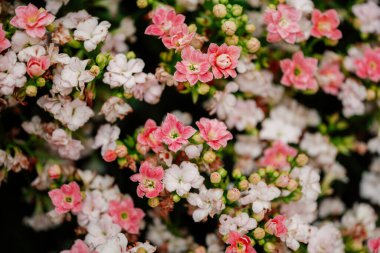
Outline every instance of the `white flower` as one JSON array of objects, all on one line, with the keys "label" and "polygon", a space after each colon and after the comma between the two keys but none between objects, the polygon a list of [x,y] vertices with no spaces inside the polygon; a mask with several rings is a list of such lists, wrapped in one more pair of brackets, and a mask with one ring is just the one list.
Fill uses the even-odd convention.
[{"label": "white flower", "polygon": [[119,137],[120,133],[120,129],[116,126],[113,126],[109,124],[106,124],[101,126],[98,130],[93,147],[95,149],[102,147],[101,152],[102,156],[107,150],[114,150],[116,147],[116,141]]},{"label": "white flower", "polygon": [[261,181],[256,185],[250,184],[248,190],[242,192],[242,196],[240,199],[240,203],[243,205],[252,204],[252,209],[254,213],[259,213],[263,211],[270,210],[271,208],[271,201],[276,198],[280,196],[281,192],[277,187],[269,185],[269,187],[265,182]]},{"label": "white flower", "polygon": [[244,212],[243,212],[234,217],[224,214],[221,215],[219,219],[220,226],[219,227],[219,231],[222,235],[226,235],[230,233],[232,231],[236,231],[243,235],[247,233],[257,227],[257,222],[254,218],[250,218],[248,214]]},{"label": "white flower", "polygon": [[64,103],[60,112],[58,115],[55,115],[55,118],[62,122],[62,124],[66,125],[70,130],[74,131],[78,129],[86,123],[94,114],[94,113],[91,108],[88,107],[85,102],[77,98],[73,100],[74,101]]},{"label": "white flower", "polygon": [[142,83],[138,83],[131,88],[125,89],[125,92],[130,93],[137,99],[139,100],[143,100],[148,103],[151,104],[157,104],[160,100],[161,95],[164,89],[164,86],[159,84],[158,81],[155,76],[151,73],[150,73],[146,75],[146,80]]},{"label": "white flower", "polygon": [[310,166],[305,166],[301,168],[294,168],[292,172],[291,173],[291,177],[294,178],[298,178],[301,186],[302,186],[302,190],[303,198],[306,200],[316,200],[321,192],[320,182],[320,176],[316,170]]},{"label": "white flower", "polygon": [[99,114],[101,114],[105,115],[105,118],[108,122],[113,123],[118,119],[123,119],[125,115],[133,111],[133,110],[129,104],[128,104],[122,99],[118,97],[110,97],[103,105]]},{"label": "white flower", "polygon": [[258,122],[261,122],[264,118],[264,114],[261,109],[257,107],[255,100],[243,100],[239,99],[231,112],[228,114],[226,122],[227,126],[230,128],[236,127],[237,130],[242,131],[246,129],[251,129],[255,128]]},{"label": "white flower", "polygon": [[187,199],[192,206],[199,207],[194,211],[192,216],[195,222],[198,222],[206,218],[209,214],[212,218],[216,214],[220,213],[225,207],[222,199],[223,195],[223,189],[207,189],[203,184],[199,190],[199,194],[194,193],[190,193]]},{"label": "white flower", "polygon": [[330,143],[328,137],[322,135],[318,132],[313,134],[307,132],[303,137],[303,138],[300,144],[300,147],[308,153],[308,155],[316,159],[317,162],[323,165],[326,165],[333,164],[335,161],[338,151],[336,147]]},{"label": "white flower", "polygon": [[194,188],[198,189],[203,183],[204,179],[200,174],[197,165],[189,162],[184,161],[180,164],[179,168],[175,163],[169,169],[165,170],[165,175],[163,181],[165,188],[170,192],[176,192],[179,196],[183,196],[185,194],[189,193],[190,189]]},{"label": "white flower", "polygon": [[96,252],[101,253],[126,253],[127,251],[127,247],[128,241],[126,237],[123,233],[119,233],[107,239],[107,241],[100,245],[96,248]]},{"label": "white flower", "polygon": [[206,238],[207,252],[208,253],[221,253],[225,252],[224,243],[213,233],[209,233],[211,234],[207,234]]},{"label": "white flower", "polygon": [[325,198],[327,199],[323,199],[319,207],[319,215],[321,218],[325,218],[332,215],[335,216],[339,215],[343,213],[345,209],[345,206],[343,202],[338,198]]},{"label": "white flower", "polygon": [[368,142],[368,149],[371,153],[375,153],[380,154],[380,135],[379,135],[374,138],[370,139]]},{"label": "white flower", "polygon": [[210,116],[216,113],[217,117],[222,120],[226,119],[229,114],[232,113],[233,108],[236,104],[236,98],[234,94],[231,94],[238,90],[238,85],[234,82],[229,82],[223,91],[216,91],[212,98],[208,101],[205,103],[205,107],[209,112]]},{"label": "white flower", "polygon": [[109,33],[106,38],[101,50],[102,53],[109,53],[113,54],[122,53],[126,53],[128,50],[128,46],[125,42],[125,35],[120,33],[112,34]]},{"label": "white flower", "polygon": [[356,4],[352,7],[352,11],[354,14],[359,20],[359,24],[361,32],[366,33],[373,33],[380,34],[380,8],[378,4],[374,1],[368,1],[368,2],[360,4]]},{"label": "white flower", "polygon": [[307,250],[307,252],[312,253],[344,253],[344,245],[340,231],[331,223],[325,223],[322,227],[318,228],[314,228],[312,229]]},{"label": "white flower", "polygon": [[105,213],[108,209],[108,204],[99,190],[94,190],[92,191],[87,191],[86,193],[86,197],[83,203],[81,211],[77,214],[78,223],[79,225],[84,227],[85,226],[90,222],[98,222],[101,215],[101,214]]},{"label": "white flower", "polygon": [[55,69],[53,78],[53,82],[52,93],[59,93],[62,95],[69,95],[72,91],[73,88],[79,87],[83,91],[85,83],[92,81],[94,77],[89,70],[86,70],[86,67],[89,60],[81,60],[77,57],[73,57],[68,64],[64,65],[58,65]]},{"label": "white flower", "polygon": [[63,17],[54,21],[55,25],[57,25],[61,24],[67,29],[76,29],[79,24],[79,23],[83,22],[88,19],[92,18],[85,9],[77,12],[71,12],[67,14]]},{"label": "white flower", "polygon": [[359,203],[361,204],[355,204],[353,208],[353,210],[348,211],[342,218],[341,223],[344,228],[350,232],[354,233],[359,228],[364,229],[365,232],[368,237],[371,237],[375,230],[376,226],[377,216],[375,211],[369,204],[363,203]]},{"label": "white flower", "polygon": [[11,39],[12,50],[17,53],[27,46],[31,46],[39,44],[44,44],[44,41],[38,38],[33,38],[29,36],[26,32],[18,30],[16,30]]},{"label": "white flower", "polygon": [[46,10],[52,13],[53,14],[57,14],[59,10],[62,6],[63,5],[67,5],[70,0],[45,0],[46,2]]},{"label": "white flower", "polygon": [[262,128],[260,132],[260,138],[266,140],[273,140],[271,141],[279,140],[283,141],[285,143],[298,143],[299,138],[301,134],[301,129],[298,127],[284,122],[284,121],[276,119],[268,118],[262,122]]},{"label": "white flower", "polygon": [[112,223],[112,219],[109,215],[105,214],[101,218],[97,220],[91,221],[87,227],[88,234],[86,235],[85,240],[85,241],[91,248],[95,248],[105,243],[110,239],[117,235],[121,231],[121,227],[119,225]]},{"label": "white flower", "polygon": [[16,87],[20,88],[24,85],[27,80],[25,76],[26,72],[26,68],[25,63],[17,62],[17,58],[16,53],[12,51],[8,51],[5,55],[0,55],[0,96],[5,95],[11,95]]},{"label": "white flower", "polygon": [[361,115],[365,112],[365,108],[364,101],[365,100],[367,95],[366,88],[360,83],[354,80],[355,79],[348,78],[342,85],[340,93],[338,94],[338,98],[342,101],[343,109],[343,115],[346,117],[350,117],[356,115]]},{"label": "white flower", "polygon": [[380,189],[380,183],[379,185],[380,179],[380,173],[378,173],[371,171],[373,172],[365,172],[362,174],[362,178],[360,184],[360,196],[369,200],[373,203],[375,204],[380,205],[380,193],[379,195]]},{"label": "white flower", "polygon": [[285,224],[287,229],[287,233],[283,236],[282,235],[281,240],[285,242],[287,246],[288,247],[294,251],[297,251],[300,246],[299,242],[305,243],[305,245],[308,241],[310,236],[311,228],[310,226],[303,221],[302,221],[298,215],[295,215],[291,217],[286,219]]},{"label": "white flower", "polygon": [[290,202],[289,204],[285,204],[281,206],[281,213],[288,217],[295,216],[293,215],[298,215],[301,220],[306,223],[310,223],[314,221],[317,217],[317,205],[316,201],[307,200],[307,199],[302,198],[298,201],[294,202]]},{"label": "white flower", "polygon": [[74,32],[74,37],[75,39],[80,41],[84,41],[84,45],[85,49],[89,52],[94,50],[97,46],[97,45],[105,40],[108,33],[108,29],[110,28],[111,24],[107,21],[103,21],[98,24],[98,22],[97,18],[90,18],[78,24],[77,28]]},{"label": "white flower", "polygon": [[310,0],[286,0],[286,2],[288,5],[293,7],[305,13],[311,13],[314,9],[314,5],[312,1]]},{"label": "white flower", "polygon": [[63,129],[58,129],[54,130],[49,140],[48,141],[52,146],[52,148],[58,150],[58,152],[61,157],[73,160],[76,160],[80,158],[80,153],[84,148],[84,147],[79,140],[72,139]]},{"label": "white flower", "polygon": [[142,72],[145,65],[141,59],[134,59],[128,60],[124,54],[117,54],[109,63],[107,67],[107,71],[104,75],[103,82],[110,85],[112,88],[124,86],[126,90],[134,86],[139,83],[144,83],[146,79],[146,74]]},{"label": "white flower", "polygon": [[203,145],[199,144],[201,145],[188,145],[184,150],[189,159],[192,159],[200,157],[201,151],[202,153]]},{"label": "white flower", "polygon": [[143,249],[145,253],[152,253],[156,251],[157,247],[152,246],[152,245],[147,242],[143,243],[139,242],[137,242],[133,248],[128,249],[127,253],[134,253],[141,252],[140,248],[141,249]]}]

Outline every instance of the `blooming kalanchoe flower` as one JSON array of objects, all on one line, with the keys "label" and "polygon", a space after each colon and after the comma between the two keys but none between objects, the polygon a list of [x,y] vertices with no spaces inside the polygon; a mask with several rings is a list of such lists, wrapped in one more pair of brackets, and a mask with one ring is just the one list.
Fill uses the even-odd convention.
[{"label": "blooming kalanchoe flower", "polygon": [[30,77],[38,77],[45,73],[45,71],[49,68],[50,64],[50,61],[48,57],[46,56],[42,56],[38,58],[36,57],[31,57],[27,63],[27,72]]},{"label": "blooming kalanchoe flower", "polygon": [[72,183],[61,185],[63,186],[59,189],[55,189],[48,192],[50,198],[51,198],[52,202],[55,207],[55,211],[60,214],[66,213],[70,211],[77,213],[81,210],[82,206],[82,194],[81,194],[79,185],[75,182],[70,182]]},{"label": "blooming kalanchoe flower", "polygon": [[359,23],[360,31],[364,33],[371,33],[380,34],[380,28],[379,24],[380,20],[380,7],[377,3],[376,1],[368,1],[365,3],[356,4],[352,7],[352,11],[356,17],[359,21]]},{"label": "blooming kalanchoe flower", "polygon": [[227,78],[230,76],[235,78],[237,74],[235,69],[237,66],[241,51],[241,48],[236,46],[228,46],[225,44],[218,46],[217,44],[211,43],[208,49],[207,53],[214,77],[218,79],[223,78]]},{"label": "blooming kalanchoe flower", "polygon": [[380,81],[380,47],[378,47],[374,49],[370,48],[367,48],[364,52],[364,53],[363,57],[355,60],[356,70],[356,75],[364,79],[368,79],[374,82],[376,82]]},{"label": "blooming kalanchoe flower", "polygon": [[25,84],[26,80],[25,73],[26,75],[26,67],[24,63],[17,61],[16,53],[12,51],[8,51],[5,55],[0,55],[0,96],[5,95],[11,95],[15,88],[20,88]]},{"label": "blooming kalanchoe flower", "polygon": [[113,222],[119,225],[129,233],[134,234],[138,234],[142,218],[145,216],[143,210],[134,207],[133,201],[129,196],[119,201],[111,200],[109,203],[109,208],[108,213],[112,218]]},{"label": "blooming kalanchoe flower", "polygon": [[117,224],[115,224],[110,216],[106,214],[105,214],[98,218],[98,219],[91,222],[86,226],[87,232],[87,234],[85,238],[85,242],[92,248],[96,248],[104,243],[109,239],[121,232],[121,227]]},{"label": "blooming kalanchoe flower", "polygon": [[103,105],[99,114],[103,114],[108,122],[113,123],[118,119],[122,119],[129,113],[133,111],[133,110],[130,105],[126,103],[123,99],[119,98],[120,97],[113,96],[108,99]]},{"label": "blooming kalanchoe flower", "polygon": [[142,132],[139,133],[137,137],[137,141],[140,146],[141,144],[141,147],[149,149],[150,148],[156,153],[162,150],[163,148],[162,143],[159,138],[156,137],[156,131],[160,131],[154,120],[148,119],[145,124]]},{"label": "blooming kalanchoe flower", "polygon": [[338,28],[340,22],[337,11],[333,9],[331,9],[323,13],[322,14],[319,10],[315,9],[312,13],[312,20],[313,26],[311,30],[311,35],[317,38],[321,38],[323,36],[333,40],[338,40],[342,38],[342,33]]},{"label": "blooming kalanchoe flower", "polygon": [[134,182],[139,182],[137,189],[137,195],[142,198],[144,195],[148,198],[153,198],[158,196],[163,189],[162,180],[164,176],[164,171],[161,166],[157,167],[152,166],[149,162],[145,161],[142,164],[139,170],[139,173],[131,176],[130,179]]},{"label": "blooming kalanchoe flower", "polygon": [[272,146],[273,147],[268,148],[264,151],[264,155],[260,162],[263,166],[273,166],[273,167],[281,169],[288,168],[289,166],[288,158],[293,158],[297,155],[297,150],[280,141],[276,141]]},{"label": "blooming kalanchoe flower", "polygon": [[176,152],[184,145],[188,143],[188,139],[195,134],[196,130],[190,126],[186,126],[180,121],[172,114],[168,113],[160,128],[155,133],[155,137],[159,140],[168,145],[169,150]]},{"label": "blooming kalanchoe flower", "polygon": [[42,8],[39,9],[31,3],[27,6],[20,6],[15,9],[16,16],[11,19],[10,24],[18,28],[25,29],[27,34],[34,38],[41,38],[45,35],[46,31],[46,26],[50,25],[54,21],[55,17]]},{"label": "blooming kalanchoe flower", "polygon": [[247,213],[243,212],[232,218],[231,216],[224,214],[221,215],[219,219],[220,224],[218,232],[222,234],[222,235],[226,235],[233,231],[236,231],[243,235],[247,233],[257,227],[257,222],[255,219],[250,217]]},{"label": "blooming kalanchoe flower", "polygon": [[326,63],[328,64],[323,64],[319,69],[316,76],[319,85],[323,90],[325,93],[333,95],[337,95],[341,86],[342,86],[344,79],[345,78],[342,72],[341,72],[339,63]]},{"label": "blooming kalanchoe flower", "polygon": [[167,8],[162,7],[154,11],[152,19],[153,24],[149,25],[145,30],[145,34],[150,35],[157,36],[161,38],[170,35],[170,31],[175,27],[180,27],[184,24],[185,18],[185,16],[181,14],[176,14],[174,10]]},{"label": "blooming kalanchoe flower", "polygon": [[97,18],[91,18],[79,23],[74,32],[74,37],[75,39],[80,41],[84,41],[84,48],[89,52],[95,50],[95,49],[99,43],[105,41],[106,37],[108,33],[108,28],[110,28],[111,24],[107,21],[103,21],[98,24],[98,22]]},{"label": "blooming kalanchoe flower", "polygon": [[302,12],[288,5],[281,4],[277,6],[277,10],[271,9],[267,9],[264,14],[264,21],[267,26],[268,35],[267,36],[267,41],[272,43],[274,42],[278,42],[282,40],[286,41],[287,43],[294,44],[296,40],[305,37],[301,30],[299,23],[302,17]]},{"label": "blooming kalanchoe flower", "polygon": [[10,47],[11,45],[10,41],[6,38],[6,35],[4,30],[3,29],[3,25],[4,24],[0,23],[0,53]]},{"label": "blooming kalanchoe flower", "polygon": [[186,25],[181,25],[183,26],[177,26],[172,28],[168,36],[163,38],[162,41],[165,46],[169,49],[176,49],[176,51],[180,51],[185,48],[189,46],[194,37],[195,33],[191,33]]},{"label": "blooming kalanchoe flower", "polygon": [[240,202],[243,205],[252,204],[252,209],[254,213],[259,213],[263,211],[264,210],[270,210],[271,208],[271,201],[276,198],[280,196],[281,192],[278,188],[272,185],[267,185],[265,182],[261,181],[258,184],[254,185],[250,184],[248,189],[242,193],[243,196],[241,197]]},{"label": "blooming kalanchoe flower", "polygon": [[252,247],[251,240],[248,236],[244,235],[242,237],[238,232],[234,231],[233,231],[229,233],[228,237],[227,242],[230,246],[228,246],[225,252],[228,253],[256,253],[255,249]]},{"label": "blooming kalanchoe flower", "polygon": [[191,188],[199,188],[203,184],[204,178],[200,174],[198,168],[196,164],[184,161],[178,166],[174,164],[169,168],[165,172],[165,176],[163,181],[166,189],[170,192],[176,192],[179,196],[183,196],[189,192]]},{"label": "blooming kalanchoe flower", "polygon": [[287,232],[287,228],[285,224],[286,218],[285,216],[281,215],[277,215],[277,216],[269,220],[265,225],[265,231],[269,233],[276,236],[276,237],[280,237],[284,236]]},{"label": "blooming kalanchoe flower", "polygon": [[232,139],[232,135],[227,129],[226,125],[222,122],[215,119],[213,119],[201,118],[200,120],[196,122],[197,127],[198,126],[200,133],[200,135],[212,149],[217,150],[221,148],[222,147],[226,147],[228,141]]},{"label": "blooming kalanchoe flower", "polygon": [[303,90],[308,89],[314,90],[318,88],[317,83],[315,76],[317,70],[317,66],[318,60],[310,57],[305,58],[303,52],[298,52],[293,55],[292,60],[288,59],[281,60],[280,63],[281,69],[283,73],[282,80],[281,78],[281,83],[286,86],[293,86],[294,88]]},{"label": "blooming kalanchoe flower", "polygon": [[184,82],[188,81],[192,87],[199,81],[206,83],[212,80],[213,76],[210,70],[210,65],[207,54],[203,54],[201,51],[197,50],[190,46],[181,51],[181,55],[182,61],[176,63],[175,67],[176,71],[174,75],[175,80],[179,82]]}]

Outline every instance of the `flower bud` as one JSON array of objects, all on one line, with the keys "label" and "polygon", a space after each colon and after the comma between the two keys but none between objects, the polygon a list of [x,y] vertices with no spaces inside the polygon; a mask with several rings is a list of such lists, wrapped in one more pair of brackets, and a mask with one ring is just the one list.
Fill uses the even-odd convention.
[{"label": "flower bud", "polygon": [[154,198],[152,198],[148,199],[148,205],[153,208],[157,207],[160,203],[159,199],[156,197]]},{"label": "flower bud", "polygon": [[239,4],[234,4],[232,7],[232,15],[236,17],[241,15],[243,13],[243,9],[242,6],[238,5]]},{"label": "flower bud", "polygon": [[230,202],[234,202],[238,200],[239,200],[241,194],[239,190],[237,188],[233,188],[229,190],[228,190],[227,194],[227,198]]},{"label": "flower bud", "polygon": [[210,151],[205,152],[203,156],[203,160],[207,163],[211,163],[215,161],[216,157],[216,155],[212,150],[208,150]]},{"label": "flower bud", "polygon": [[204,142],[202,138],[203,137],[201,137],[199,132],[198,132],[192,136],[192,140],[197,143],[200,144]]},{"label": "flower bud", "polygon": [[227,176],[227,170],[226,170],[223,168],[219,168],[217,172],[221,175],[222,179],[223,178]]},{"label": "flower bud", "polygon": [[204,246],[198,246],[194,251],[194,253],[206,253],[207,252]]},{"label": "flower bud", "polygon": [[188,32],[191,33],[195,33],[197,31],[197,27],[196,24],[190,24],[188,27]]},{"label": "flower bud", "polygon": [[94,77],[95,75],[95,77],[99,75],[100,71],[100,70],[99,66],[95,65],[94,65],[90,68],[90,72]]},{"label": "flower bud", "polygon": [[198,89],[197,90],[199,94],[204,95],[208,93],[210,89],[210,86],[204,83],[202,83],[198,86]]},{"label": "flower bud", "polygon": [[248,179],[250,183],[255,184],[256,184],[261,181],[261,178],[259,174],[255,173],[254,173],[250,175]]},{"label": "flower bud", "polygon": [[254,53],[258,51],[260,48],[261,44],[259,40],[257,38],[253,37],[251,38],[246,42],[246,46],[248,50],[250,53]]},{"label": "flower bud", "polygon": [[237,29],[236,23],[234,21],[228,20],[229,21],[225,21],[222,25],[222,30],[226,35],[230,36],[234,35]]},{"label": "flower bud", "polygon": [[296,161],[297,165],[301,167],[305,166],[308,162],[308,160],[309,160],[307,155],[303,153],[299,154],[296,158]]},{"label": "flower bud", "polygon": [[245,26],[245,30],[249,33],[253,33],[256,29],[255,25],[253,24],[248,24]]},{"label": "flower bud", "polygon": [[225,41],[227,45],[237,45],[239,41],[239,37],[235,35],[231,36],[229,36],[225,38]]},{"label": "flower bud", "polygon": [[262,211],[258,213],[254,213],[253,216],[254,219],[259,222],[264,219],[265,213],[265,211]]},{"label": "flower bud", "polygon": [[202,149],[202,145],[198,145],[198,147],[195,145],[190,145],[185,148],[185,152],[189,159],[199,158],[198,157],[200,156]]},{"label": "flower bud", "polygon": [[288,183],[287,188],[289,191],[293,191],[297,189],[298,185],[298,184],[294,179],[290,179]]},{"label": "flower bud", "polygon": [[139,8],[146,8],[148,5],[148,0],[137,0],[136,4],[138,7]]},{"label": "flower bud", "polygon": [[129,51],[128,53],[127,51],[126,57],[128,60],[133,59],[137,58],[136,57],[136,55],[133,51]]},{"label": "flower bud", "polygon": [[46,83],[46,81],[43,77],[39,77],[38,79],[37,77],[36,84],[38,87],[44,87]]},{"label": "flower bud", "polygon": [[221,4],[218,4],[213,7],[213,15],[214,13],[215,17],[220,18],[224,18],[227,14],[227,10],[225,5]]},{"label": "flower bud", "polygon": [[213,172],[212,174],[211,172],[210,179],[211,183],[216,184],[218,184],[221,180],[221,175],[217,172]]},{"label": "flower bud", "polygon": [[232,177],[236,179],[238,179],[242,176],[242,172],[241,169],[237,168],[235,168],[232,172]]},{"label": "flower bud", "polygon": [[175,194],[173,196],[173,200],[176,204],[177,203],[181,200],[181,197],[179,195]]},{"label": "flower bud", "polygon": [[124,145],[117,145],[116,149],[115,150],[116,153],[119,158],[125,157],[128,153],[128,150],[126,146]]},{"label": "flower bud", "polygon": [[367,92],[367,100],[370,101],[374,100],[376,98],[376,94],[374,90],[370,89],[368,89]]},{"label": "flower bud", "polygon": [[96,64],[102,68],[103,68],[107,65],[108,59],[108,58],[105,54],[101,53],[97,55],[96,58]]},{"label": "flower bud", "polygon": [[60,177],[62,173],[62,171],[60,167],[60,166],[55,164],[55,165],[50,166],[48,169],[48,174],[50,179],[56,179]]},{"label": "flower bud", "polygon": [[263,228],[259,227],[258,227],[253,231],[253,235],[255,239],[259,240],[264,238],[266,233],[265,234],[265,230]]},{"label": "flower bud", "polygon": [[249,181],[245,179],[245,180],[240,181],[238,185],[239,189],[243,191],[247,189],[248,189],[249,185]]},{"label": "flower bud", "polygon": [[272,253],[276,252],[276,245],[274,243],[270,242],[266,242],[264,246],[264,248],[265,252]]},{"label": "flower bud", "polygon": [[148,251],[143,247],[141,247],[137,249],[136,253],[148,253]]},{"label": "flower bud", "polygon": [[277,178],[275,183],[276,185],[276,186],[284,188],[287,187],[287,186],[289,182],[289,176],[287,175],[283,174],[281,175]]},{"label": "flower bud", "polygon": [[108,150],[104,153],[103,158],[106,162],[112,162],[116,160],[117,156],[116,152],[113,150]]},{"label": "flower bud", "polygon": [[27,96],[31,97],[35,97],[37,94],[37,87],[33,85],[29,85],[26,87],[26,91],[25,91]]}]

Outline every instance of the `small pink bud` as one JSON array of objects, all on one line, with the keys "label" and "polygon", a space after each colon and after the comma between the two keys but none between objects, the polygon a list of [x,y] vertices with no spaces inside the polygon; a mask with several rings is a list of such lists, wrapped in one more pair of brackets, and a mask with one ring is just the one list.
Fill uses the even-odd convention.
[{"label": "small pink bud", "polygon": [[50,179],[56,179],[60,177],[62,173],[62,171],[59,165],[53,165],[48,168],[48,174]]},{"label": "small pink bud", "polygon": [[103,159],[107,162],[112,162],[116,160],[117,156],[116,152],[113,150],[107,150],[103,156]]}]

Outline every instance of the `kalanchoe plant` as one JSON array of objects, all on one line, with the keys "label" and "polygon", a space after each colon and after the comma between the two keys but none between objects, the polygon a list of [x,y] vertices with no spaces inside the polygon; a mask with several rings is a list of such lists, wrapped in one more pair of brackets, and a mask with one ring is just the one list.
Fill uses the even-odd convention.
[{"label": "kalanchoe plant", "polygon": [[[378,220],[380,200],[380,88],[380,7],[377,1],[246,0],[142,0],[132,1],[110,0],[45,0],[46,6],[37,1],[30,3],[0,1],[0,180],[0,184],[18,184],[23,187],[22,198],[34,212],[25,214],[23,224],[37,231],[56,230],[63,223],[69,223],[76,232],[62,236],[62,243],[34,251],[39,252],[55,250],[66,253],[149,253],[153,252],[234,253],[275,252],[344,253],[380,253],[380,231]],[[23,174],[28,182],[18,182],[16,173]],[[1,187],[0,198],[8,196],[6,187]],[[5,252],[22,252],[17,248],[7,248],[7,241]],[[13,224],[5,218],[5,227],[12,230]],[[4,204],[7,216],[13,207]]]}]

